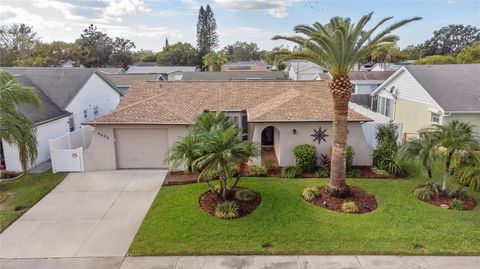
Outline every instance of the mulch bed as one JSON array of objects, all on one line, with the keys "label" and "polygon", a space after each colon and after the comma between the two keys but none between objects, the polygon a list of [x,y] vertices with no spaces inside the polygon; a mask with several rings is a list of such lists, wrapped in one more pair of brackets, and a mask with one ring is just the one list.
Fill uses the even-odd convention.
[{"label": "mulch bed", "polygon": [[171,171],[167,176],[163,184],[164,186],[175,185],[179,185],[197,183],[198,174],[185,174],[184,172],[180,171]]},{"label": "mulch bed", "polygon": [[[427,201],[422,201],[424,202],[441,207],[442,203],[444,205],[448,205],[448,209],[452,209],[452,201],[454,198],[449,197],[444,193],[439,192],[434,194],[431,200]],[[462,202],[464,202],[464,210],[473,210],[476,206],[476,202],[474,199],[470,199]],[[418,199],[421,201],[423,200]]]},{"label": "mulch bed", "polygon": [[323,208],[334,211],[341,212],[341,208],[343,203],[352,201],[356,204],[359,210],[359,214],[369,213],[377,208],[378,204],[374,196],[357,187],[351,187],[352,196],[345,198],[339,198],[331,196],[328,192],[326,187],[322,187],[319,191],[319,197],[310,202],[310,203]]},{"label": "mulch bed", "polygon": [[[235,198],[235,192],[242,188],[235,188],[230,193],[227,198],[230,201],[234,201],[238,205],[239,209],[239,218],[247,215],[254,211],[261,203],[261,197],[259,193],[255,192],[255,196],[252,200],[246,201],[239,200]],[[218,204],[224,202],[216,194],[210,191],[207,191],[200,196],[199,201],[200,208],[211,216],[215,216],[215,210]]]}]

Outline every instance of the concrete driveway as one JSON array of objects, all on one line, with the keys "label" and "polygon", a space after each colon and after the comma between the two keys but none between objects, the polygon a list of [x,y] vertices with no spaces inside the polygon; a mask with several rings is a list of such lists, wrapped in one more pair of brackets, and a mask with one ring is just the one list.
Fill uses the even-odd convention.
[{"label": "concrete driveway", "polygon": [[144,217],[161,186],[166,176],[166,171],[158,170],[124,170],[119,171],[79,173],[73,173],[67,176],[64,181],[0,235],[0,258],[47,258],[70,257],[124,257]]}]

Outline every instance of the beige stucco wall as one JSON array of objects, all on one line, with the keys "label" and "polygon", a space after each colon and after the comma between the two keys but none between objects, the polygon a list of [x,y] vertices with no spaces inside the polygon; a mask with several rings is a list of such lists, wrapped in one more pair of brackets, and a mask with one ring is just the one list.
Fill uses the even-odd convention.
[{"label": "beige stucco wall", "polygon": [[397,99],[395,103],[395,107],[394,111],[393,120],[403,123],[403,132],[408,134],[412,136],[416,134],[422,128],[430,126],[434,122],[431,122],[431,110],[438,111],[438,109],[430,105],[404,99]]},{"label": "beige stucco wall", "polygon": [[476,114],[452,114],[449,116],[442,116],[443,122],[441,123],[446,124],[454,120],[458,120],[460,121],[467,122],[474,125],[474,131],[478,133],[480,133],[480,113]]},{"label": "beige stucco wall", "polygon": [[[310,144],[316,146],[318,157],[321,153],[330,155],[330,149],[332,142],[332,122],[308,122],[288,123],[284,122],[282,123],[255,123],[253,126],[254,129],[252,138],[254,142],[261,143],[261,134],[264,129],[269,126],[273,126],[278,130],[279,134],[275,132],[275,149],[280,166],[294,165],[295,161],[292,151],[294,147],[300,144]],[[353,146],[356,152],[354,159],[354,165],[371,165],[373,148],[368,145],[362,131],[360,122],[350,122],[348,129],[348,144]],[[326,142],[319,143],[313,141],[312,133],[314,129],[318,129],[321,125],[322,130],[327,129],[327,133]],[[261,161],[259,157],[252,161],[256,165],[260,165]],[[293,129],[296,129],[296,135],[293,134]]]},{"label": "beige stucco wall", "polygon": [[170,147],[178,138],[187,134],[188,133],[188,129],[186,125],[141,125],[99,125],[96,126],[92,136],[92,141],[88,149],[84,150],[84,163],[85,171],[113,170],[117,169],[117,165],[115,147],[115,129],[126,129],[135,128],[139,129],[158,128],[168,128],[168,143]]}]

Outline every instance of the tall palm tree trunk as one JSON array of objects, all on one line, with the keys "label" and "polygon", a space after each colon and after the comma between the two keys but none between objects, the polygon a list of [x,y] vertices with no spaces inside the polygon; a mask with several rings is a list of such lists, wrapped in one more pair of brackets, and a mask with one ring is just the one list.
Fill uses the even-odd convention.
[{"label": "tall palm tree trunk", "polygon": [[449,152],[448,152],[445,165],[445,169],[444,174],[442,186],[442,191],[446,191],[448,183],[448,179],[450,172],[450,168],[451,160],[453,156],[454,151],[453,150]]},{"label": "tall palm tree trunk", "polygon": [[348,104],[351,93],[352,84],[347,76],[334,77],[329,86],[333,97],[335,115],[333,123],[333,140],[332,153],[330,177],[330,181],[328,186],[328,190],[331,195],[337,197],[346,197],[350,195],[350,189],[346,183],[345,176],[346,178],[346,160],[347,138],[348,132],[347,128],[348,124]]}]

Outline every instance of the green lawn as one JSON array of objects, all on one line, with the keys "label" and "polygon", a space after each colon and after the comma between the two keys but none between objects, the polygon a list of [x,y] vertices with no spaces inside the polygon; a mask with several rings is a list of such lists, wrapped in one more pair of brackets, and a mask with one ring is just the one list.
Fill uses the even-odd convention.
[{"label": "green lawn", "polygon": [[[62,181],[67,174],[63,173],[53,174],[51,171],[38,174],[29,174],[20,178],[20,179],[8,182],[0,183],[0,194],[2,199],[0,201],[3,201],[7,197],[5,201],[0,204],[0,232],[7,228],[10,224],[18,218],[47,194],[59,183]],[[21,206],[25,209],[15,211],[16,206]]]},{"label": "green lawn", "polygon": [[[156,198],[130,248],[132,255],[183,255],[206,254],[425,254],[480,255],[480,205],[474,211],[456,211],[443,209],[417,200],[410,194],[416,186],[425,182],[419,179],[389,180],[362,179],[350,180],[349,184],[361,187],[375,195],[380,205],[374,212],[362,215],[351,215],[334,212],[314,206],[302,200],[300,195],[304,187],[326,185],[327,179],[302,179],[244,178],[240,185],[254,189],[262,194],[262,203],[251,215],[235,220],[222,220],[214,218],[202,211],[198,205],[198,198],[208,188],[203,184],[163,187]],[[474,193],[475,198],[480,200],[480,193]]]}]

